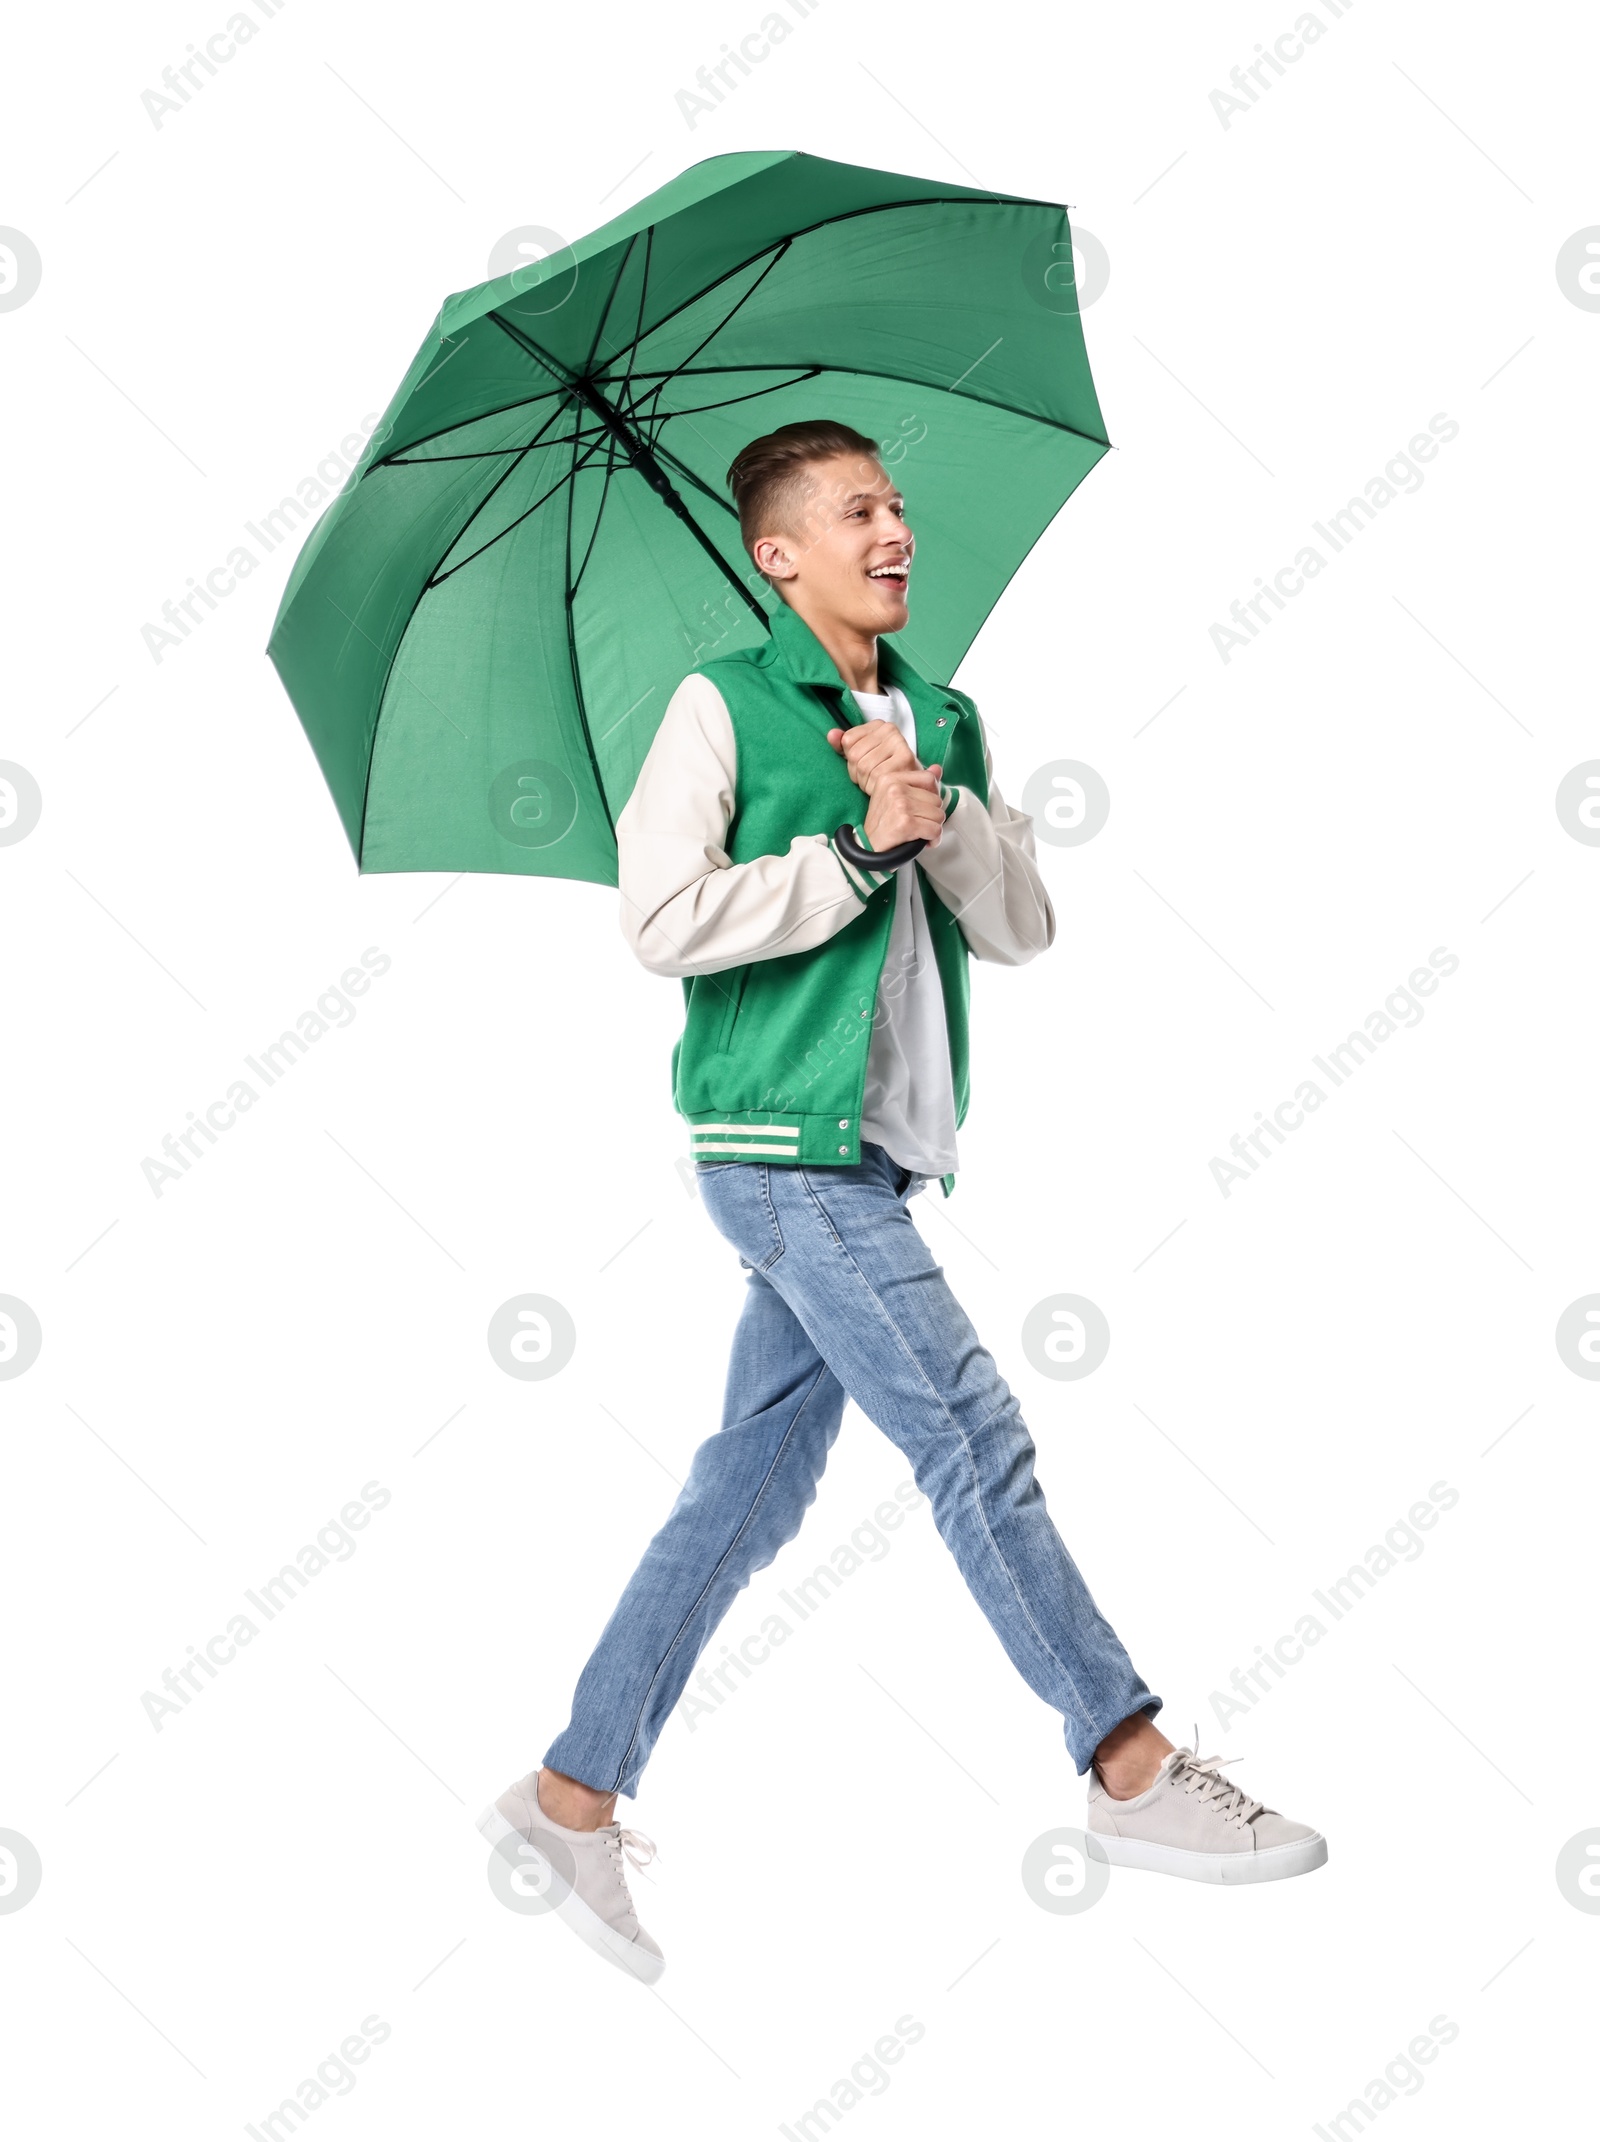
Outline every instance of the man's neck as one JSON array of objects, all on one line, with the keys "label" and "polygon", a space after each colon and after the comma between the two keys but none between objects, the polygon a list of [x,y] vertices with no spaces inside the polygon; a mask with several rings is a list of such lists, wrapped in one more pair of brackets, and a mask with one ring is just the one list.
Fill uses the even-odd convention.
[{"label": "man's neck", "polygon": [[792,605],[834,662],[844,682],[851,690],[877,695],[881,693],[878,669],[878,636],[825,616],[815,617]]}]

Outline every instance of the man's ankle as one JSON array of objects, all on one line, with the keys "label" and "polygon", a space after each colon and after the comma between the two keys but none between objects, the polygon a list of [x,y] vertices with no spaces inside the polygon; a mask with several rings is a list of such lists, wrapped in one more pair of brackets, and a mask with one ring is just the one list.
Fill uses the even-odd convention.
[{"label": "man's ankle", "polygon": [[1139,1774],[1131,1775],[1113,1770],[1109,1775],[1097,1763],[1096,1767],[1103,1789],[1111,1799],[1118,1802],[1139,1798],[1154,1781],[1154,1769],[1147,1778]]},{"label": "man's ankle", "polygon": [[1136,1713],[1107,1735],[1095,1752],[1094,1765],[1104,1790],[1115,1800],[1136,1799],[1153,1785],[1162,1762],[1173,1746],[1144,1713]]},{"label": "man's ankle", "polygon": [[605,1827],[613,1818],[616,1794],[602,1793],[545,1766],[537,1773],[536,1800],[540,1809],[549,1819],[563,1828],[590,1831]]}]

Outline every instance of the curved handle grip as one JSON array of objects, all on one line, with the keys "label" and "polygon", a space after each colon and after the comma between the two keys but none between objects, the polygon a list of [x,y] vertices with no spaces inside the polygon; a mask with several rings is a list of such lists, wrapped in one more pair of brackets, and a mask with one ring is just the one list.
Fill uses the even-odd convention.
[{"label": "curved handle grip", "polygon": [[857,869],[872,871],[895,870],[911,860],[926,847],[927,842],[919,837],[885,850],[875,850],[861,846],[850,826],[844,824],[835,832],[834,841],[841,854]]}]

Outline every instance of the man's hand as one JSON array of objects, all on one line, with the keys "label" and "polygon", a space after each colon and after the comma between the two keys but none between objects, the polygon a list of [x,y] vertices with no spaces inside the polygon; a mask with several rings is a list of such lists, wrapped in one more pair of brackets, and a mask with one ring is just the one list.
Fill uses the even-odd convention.
[{"label": "man's hand", "polygon": [[834,728],[828,732],[828,741],[845,758],[852,780],[870,797],[874,795],[879,781],[889,774],[918,770],[919,763],[913,750],[895,723],[874,717],[849,729]]},{"label": "man's hand", "polygon": [[879,775],[871,795],[864,825],[866,838],[871,847],[882,852],[910,839],[922,839],[930,848],[936,846],[944,828],[945,810],[939,792],[942,767],[936,764],[925,769],[917,767],[913,758],[911,770],[900,769]]}]

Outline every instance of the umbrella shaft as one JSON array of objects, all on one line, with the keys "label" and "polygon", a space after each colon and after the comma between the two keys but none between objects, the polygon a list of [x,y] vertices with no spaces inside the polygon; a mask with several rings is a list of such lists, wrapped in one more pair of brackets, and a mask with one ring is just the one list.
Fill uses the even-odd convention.
[{"label": "umbrella shaft", "polygon": [[632,464],[664,501],[684,518],[688,517],[682,501],[651,450],[625,423],[619,411],[598,390],[590,379],[579,377],[573,381],[573,389],[590,407],[623,448]]},{"label": "umbrella shaft", "polygon": [[763,625],[767,623],[765,611],[694,520],[648,444],[627,424],[619,411],[599,391],[591,379],[581,376],[572,379],[572,390],[580,396],[620,444],[631,465],[681,521],[740,594]]}]

